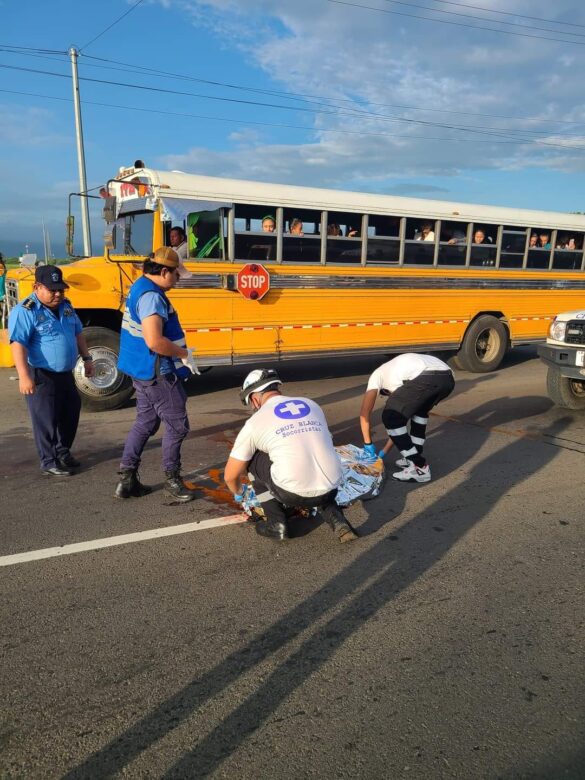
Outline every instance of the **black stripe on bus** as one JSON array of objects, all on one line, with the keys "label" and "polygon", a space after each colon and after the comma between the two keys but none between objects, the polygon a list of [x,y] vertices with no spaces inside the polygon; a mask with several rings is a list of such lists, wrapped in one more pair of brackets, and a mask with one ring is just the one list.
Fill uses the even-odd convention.
[{"label": "black stripe on bus", "polygon": [[[391,289],[437,290],[441,289],[464,290],[585,290],[585,279],[532,279],[520,278],[506,279],[498,276],[478,277],[418,277],[396,276],[373,277],[357,276],[285,275],[271,274],[270,283],[272,289],[358,289],[362,290]],[[195,273],[191,278],[180,280],[176,289],[216,289],[222,287],[222,274],[203,274],[199,275]]]}]

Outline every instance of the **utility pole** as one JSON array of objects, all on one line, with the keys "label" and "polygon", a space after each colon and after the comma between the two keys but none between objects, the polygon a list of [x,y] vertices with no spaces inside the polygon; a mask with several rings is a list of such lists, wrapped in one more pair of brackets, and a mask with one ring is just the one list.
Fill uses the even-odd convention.
[{"label": "utility pole", "polygon": [[75,117],[77,150],[79,176],[81,199],[81,211],[83,236],[84,256],[91,256],[92,253],[86,177],[85,160],[80,100],[77,65],[78,53],[77,49],[71,47],[69,51],[72,68],[73,97]]}]

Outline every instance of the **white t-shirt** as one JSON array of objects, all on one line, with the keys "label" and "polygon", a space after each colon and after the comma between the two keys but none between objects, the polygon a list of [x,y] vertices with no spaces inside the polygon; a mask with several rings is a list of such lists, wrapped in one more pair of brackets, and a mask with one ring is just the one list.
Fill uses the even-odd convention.
[{"label": "white t-shirt", "polygon": [[438,358],[431,355],[412,353],[407,353],[398,356],[382,365],[373,372],[368,382],[367,390],[375,390],[379,391],[384,389],[392,393],[406,381],[414,379],[425,371],[451,371],[448,365]]},{"label": "white t-shirt", "polygon": [[179,275],[181,279],[186,279],[191,277],[194,275],[185,267],[184,263],[189,259],[189,250],[187,241],[185,239],[181,244],[174,248],[174,250],[177,254],[179,258]]},{"label": "white t-shirt", "polygon": [[267,453],[272,462],[271,475],[275,484],[287,491],[303,497],[320,496],[334,489],[340,484],[342,477],[341,462],[334,448],[331,435],[322,409],[310,399],[277,395],[268,399],[263,405],[246,423],[238,435],[230,456],[244,462],[249,462],[257,450]]}]

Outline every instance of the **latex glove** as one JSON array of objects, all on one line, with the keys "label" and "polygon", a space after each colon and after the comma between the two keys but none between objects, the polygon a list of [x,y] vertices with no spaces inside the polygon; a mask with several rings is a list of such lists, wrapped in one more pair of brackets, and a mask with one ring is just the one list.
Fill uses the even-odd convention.
[{"label": "latex glove", "polygon": [[234,500],[239,503],[243,503],[244,500],[248,491],[248,485],[242,485],[241,490],[242,491],[233,495]]},{"label": "latex glove", "polygon": [[189,353],[187,357],[181,358],[181,362],[193,373],[191,374],[201,375],[197,365],[195,358],[194,350],[189,349]]},{"label": "latex glove", "polygon": [[385,455],[386,454],[384,449],[381,449],[378,453],[378,458],[379,458],[383,459]]},{"label": "latex glove", "polygon": [[366,455],[374,460],[377,456],[376,448],[373,443],[368,443],[370,444],[364,444],[363,448]]}]

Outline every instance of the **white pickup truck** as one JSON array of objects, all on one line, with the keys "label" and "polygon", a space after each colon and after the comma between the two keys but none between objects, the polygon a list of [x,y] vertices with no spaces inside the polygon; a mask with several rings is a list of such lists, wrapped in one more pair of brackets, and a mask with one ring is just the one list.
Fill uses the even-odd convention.
[{"label": "white pickup truck", "polygon": [[538,346],[538,354],[547,365],[547,388],[550,397],[556,405],[573,410],[585,410],[585,309],[558,314],[550,326],[546,343]]}]

